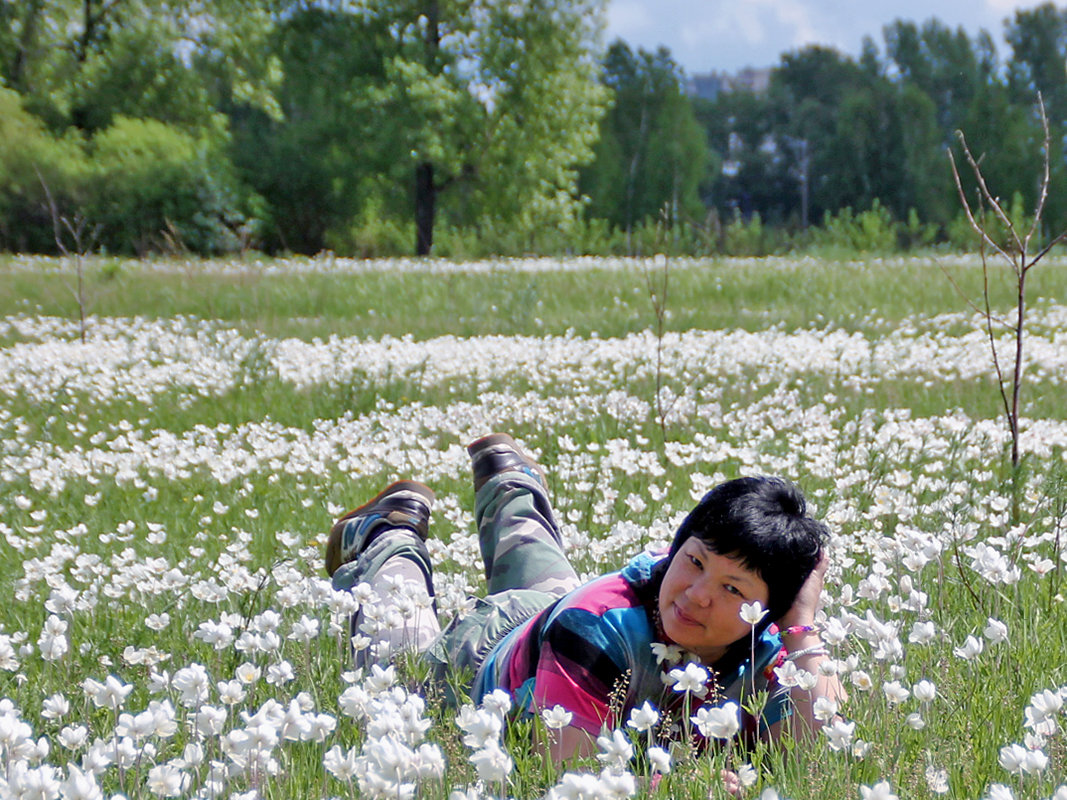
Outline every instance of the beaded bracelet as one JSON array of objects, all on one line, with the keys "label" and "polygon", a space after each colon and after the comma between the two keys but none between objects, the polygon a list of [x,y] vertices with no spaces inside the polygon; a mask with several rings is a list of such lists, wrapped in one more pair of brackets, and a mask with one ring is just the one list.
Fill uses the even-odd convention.
[{"label": "beaded bracelet", "polygon": [[779,633],[793,635],[805,633],[816,632],[820,630],[819,626],[815,625],[799,625],[795,626],[790,626],[780,630]]},{"label": "beaded bracelet", "polygon": [[814,655],[824,656],[828,654],[828,650],[820,644],[819,645],[801,649],[787,654],[785,658],[786,661],[793,661],[803,656]]}]

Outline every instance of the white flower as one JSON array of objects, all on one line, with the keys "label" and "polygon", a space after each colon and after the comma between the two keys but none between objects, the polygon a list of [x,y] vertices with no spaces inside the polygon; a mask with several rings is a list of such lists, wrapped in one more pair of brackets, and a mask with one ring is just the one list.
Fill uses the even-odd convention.
[{"label": "white flower", "polygon": [[151,768],[148,775],[147,786],[152,793],[160,797],[176,797],[184,793],[190,782],[190,775],[168,763],[164,763]]},{"label": "white flower", "polygon": [[83,688],[98,708],[109,708],[115,711],[124,704],[126,698],[133,689],[132,685],[125,684],[113,675],[109,675],[103,684],[89,678],[82,682]]},{"label": "white flower", "polygon": [[46,719],[57,720],[65,716],[70,711],[70,704],[66,696],[61,693],[56,693],[45,699],[42,706],[41,716]]},{"label": "white flower", "polygon": [[737,775],[741,786],[744,788],[749,788],[755,784],[758,778],[758,774],[755,768],[750,764],[747,763],[740,766],[737,771]]},{"label": "white flower", "polygon": [[1027,751],[1020,744],[1011,744],[1001,748],[998,759],[1000,766],[1010,773],[1017,774],[1022,772],[1022,767]]},{"label": "white flower", "polygon": [[984,631],[985,639],[992,645],[1008,641],[1008,633],[1007,626],[1002,621],[989,617],[987,626]]},{"label": "white flower", "polygon": [[648,749],[647,754],[648,760],[653,772],[658,772],[665,775],[669,773],[671,769],[671,758],[669,753],[664,748],[657,746],[653,746]]},{"label": "white flower", "polygon": [[948,774],[947,770],[930,765],[925,772],[925,776],[928,787],[931,792],[937,794],[945,794],[949,791]]},{"label": "white flower", "polygon": [[844,750],[848,748],[855,730],[855,722],[847,722],[842,719],[837,719],[827,725],[823,726],[822,731],[829,741],[830,748],[836,751]]},{"label": "white flower", "polygon": [[1010,788],[1002,784],[991,784],[986,796],[986,800],[1014,800],[1014,794]]},{"label": "white flower", "polygon": [[923,622],[915,622],[909,635],[909,642],[920,645],[924,644],[928,644],[936,638],[936,627],[932,621],[927,621]]},{"label": "white flower", "polygon": [[763,790],[760,796],[759,800],[782,800],[774,787],[768,787]]},{"label": "white flower", "polygon": [[730,739],[736,734],[740,727],[739,708],[735,702],[728,702],[722,706],[710,708],[701,707],[691,719],[705,738]]},{"label": "white flower", "polygon": [[601,796],[605,800],[622,800],[633,796],[637,790],[636,780],[630,771],[605,768],[599,776]]},{"label": "white flower", "polygon": [[976,638],[972,635],[968,635],[963,645],[954,649],[954,654],[958,657],[965,660],[972,660],[982,653],[984,647],[982,641]]},{"label": "white flower", "polygon": [[914,730],[920,730],[924,729],[926,724],[925,720],[919,712],[912,712],[906,717],[905,722],[908,726]]},{"label": "white flower", "polygon": [[925,704],[931,702],[936,696],[936,686],[931,681],[923,679],[912,687],[912,691],[916,699]]},{"label": "white flower", "polygon": [[278,663],[270,665],[267,670],[267,676],[266,680],[268,684],[280,686],[295,679],[295,675],[291,665],[287,660],[283,660]]},{"label": "white flower", "polygon": [[641,706],[632,709],[627,722],[627,725],[639,732],[645,732],[657,723],[660,717],[659,712],[654,708],[650,702],[646,700]]},{"label": "white flower", "polygon": [[769,613],[769,609],[765,609],[760,601],[757,600],[751,603],[742,603],[739,614],[742,620],[752,626],[757,624]]},{"label": "white flower", "polygon": [[823,722],[829,722],[838,712],[838,704],[834,699],[823,696],[816,698],[812,706],[814,717]]},{"label": "white flower", "polygon": [[206,670],[204,666],[195,662],[175,672],[171,682],[172,687],[179,691],[181,695],[179,701],[182,705],[188,708],[200,707],[207,700],[211,683]]},{"label": "white flower", "polygon": [[1048,690],[1044,690],[1031,696],[1030,703],[1024,711],[1024,726],[1031,729],[1036,733],[1047,735],[1054,735],[1058,729],[1057,717],[1063,706],[1063,698],[1059,693]]},{"label": "white flower", "polygon": [[245,685],[250,685],[258,681],[261,675],[261,671],[259,667],[249,662],[244,662],[235,669],[235,678]]},{"label": "white flower", "polygon": [[358,756],[355,748],[347,750],[338,745],[334,745],[324,754],[323,763],[326,770],[337,779],[343,781],[351,781],[357,772]]},{"label": "white flower", "polygon": [[623,769],[633,756],[633,747],[624,733],[616,728],[610,735],[606,733],[598,737],[597,743],[601,750],[596,758],[609,767]]},{"label": "white flower", "polygon": [[670,645],[658,642],[652,642],[651,648],[658,664],[665,664],[669,666],[679,663],[683,654],[683,649],[675,645]]},{"label": "white flower", "polygon": [[898,681],[891,681],[883,684],[883,690],[889,704],[898,704],[907,700],[910,695],[910,691],[906,688]]},{"label": "white flower", "polygon": [[473,749],[479,749],[487,746],[490,742],[499,740],[503,727],[503,721],[501,717],[483,708],[475,710],[470,706],[465,706],[456,720],[457,725],[466,733],[462,740],[464,744]]},{"label": "white flower", "polygon": [[784,688],[791,688],[799,685],[799,676],[800,670],[793,661],[785,661],[781,665],[774,667],[774,673],[780,686]]},{"label": "white flower", "polygon": [[96,781],[95,777],[91,771],[84,771],[72,763],[68,763],[68,778],[61,784],[60,793],[64,800],[103,800],[103,794]]},{"label": "white flower", "polygon": [[81,748],[88,740],[88,728],[83,725],[69,725],[60,730],[58,737],[60,745],[69,750],[75,750]]},{"label": "white flower", "polygon": [[898,797],[892,792],[891,787],[888,781],[883,780],[870,787],[864,786],[859,787],[862,800],[898,800]]},{"label": "white flower", "polygon": [[67,622],[52,613],[46,620],[41,632],[38,642],[38,647],[42,657],[47,661],[58,661],[67,653],[69,646],[65,634],[67,627]]},{"label": "white flower", "polygon": [[709,678],[707,670],[693,662],[688,662],[684,668],[676,668],[669,671],[668,676],[673,682],[673,690],[680,693],[691,693],[702,699],[708,692],[706,684]]},{"label": "white flower", "polygon": [[507,715],[511,708],[512,702],[510,695],[505,691],[501,689],[497,689],[482,698],[481,707],[490,712],[495,714],[502,719]]},{"label": "white flower", "polygon": [[559,730],[569,725],[573,717],[573,713],[567,710],[562,706],[558,704],[549,709],[542,710],[541,715],[543,721],[547,728],[555,730]]},{"label": "white flower", "polygon": [[856,670],[851,673],[850,679],[853,685],[858,689],[862,691],[870,691],[873,687],[873,682],[868,673],[862,670]]},{"label": "white flower", "polygon": [[469,759],[474,766],[480,779],[488,783],[503,782],[513,768],[513,762],[509,755],[502,749],[498,741],[493,740],[488,742],[486,746],[472,754]]},{"label": "white flower", "polygon": [[1028,774],[1036,774],[1045,770],[1048,765],[1049,760],[1047,755],[1040,749],[1027,750],[1022,767],[1024,772]]}]

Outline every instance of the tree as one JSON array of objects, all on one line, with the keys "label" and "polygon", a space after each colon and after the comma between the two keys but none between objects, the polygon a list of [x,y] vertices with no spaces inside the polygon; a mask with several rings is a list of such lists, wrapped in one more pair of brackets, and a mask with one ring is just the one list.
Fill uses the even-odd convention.
[{"label": "tree", "polygon": [[873,53],[866,52],[863,66],[829,48],[813,46],[786,55],[771,75],[771,98],[778,115],[775,133],[777,138],[806,142],[810,157],[811,213],[814,219],[846,207],[867,208],[877,197],[897,214],[907,212],[898,169],[903,157],[901,150],[901,121],[892,86],[885,77],[873,71],[875,64]]},{"label": "tree", "polygon": [[1034,94],[1040,92],[1044,102],[1049,122],[1054,129],[1067,123],[1067,74],[1064,67],[1067,56],[1067,11],[1060,11],[1053,3],[1046,3],[1031,9],[1019,9],[1006,26],[1005,37],[1014,54],[1009,66],[1009,79],[1017,98],[1027,95],[1027,101],[1032,101]]},{"label": "tree", "polygon": [[902,84],[916,87],[928,96],[936,108],[936,117],[946,146],[965,120],[981,88],[995,80],[996,67],[995,48],[987,31],[981,31],[974,43],[962,27],[952,30],[935,18],[930,18],[920,28],[912,21],[897,20],[883,28],[887,59]]},{"label": "tree", "polygon": [[29,0],[24,3],[0,3],[0,77],[23,97],[27,108],[57,130],[72,125],[88,133],[106,127],[114,116],[151,116],[165,122],[202,126],[211,124],[211,101],[195,63],[210,63],[223,72],[245,97],[263,107],[272,108],[270,89],[276,63],[264,54],[261,45],[273,19],[262,3],[246,0]]},{"label": "tree", "polygon": [[412,187],[418,255],[431,253],[439,199],[449,190],[454,200],[448,217],[458,222],[506,225],[518,232],[531,234],[543,226],[567,225],[581,208],[576,190],[577,167],[591,159],[598,121],[606,105],[607,91],[597,82],[599,33],[603,17],[603,0],[518,0],[505,4],[488,0],[362,0],[357,13],[388,35],[376,42],[382,65],[381,78],[368,83],[361,107],[366,116],[365,134],[378,152],[391,154],[390,177]]},{"label": "tree", "polygon": [[610,45],[604,60],[604,84],[613,91],[614,103],[601,122],[595,162],[583,172],[582,189],[590,198],[589,213],[628,231],[638,222],[659,215],[665,207],[671,210],[673,216],[702,216],[703,206],[698,192],[709,158],[705,133],[696,120],[692,104],[682,91],[682,74],[664,47],[652,54],[640,49],[635,55],[622,40]]},{"label": "tree", "polygon": [[281,113],[275,116],[224,96],[221,107],[229,117],[232,134],[231,157],[246,182],[267,202],[263,247],[312,254],[330,246],[330,238],[342,236],[362,207],[381,199],[398,215],[409,205],[409,195],[402,191],[386,198],[369,198],[374,175],[391,171],[390,161],[406,155],[375,140],[367,98],[383,80],[384,72],[380,43],[389,33],[370,19],[320,5],[296,8],[279,21],[267,46],[278,60],[283,78],[275,93]]}]

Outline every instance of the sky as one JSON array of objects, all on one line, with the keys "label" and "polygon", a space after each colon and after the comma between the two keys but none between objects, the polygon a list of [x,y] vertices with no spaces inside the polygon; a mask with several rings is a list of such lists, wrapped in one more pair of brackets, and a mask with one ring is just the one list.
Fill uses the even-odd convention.
[{"label": "sky", "polygon": [[882,26],[899,18],[921,23],[933,16],[952,28],[962,26],[972,36],[984,27],[993,37],[1002,60],[1009,54],[1002,35],[1004,20],[1014,15],[1015,9],[1032,8],[1041,3],[1012,0],[608,0],[607,43],[621,37],[633,48],[653,50],[661,44],[668,47],[677,63],[689,74],[737,71],[747,66],[760,67],[777,66],[783,53],[812,44],[829,45],[846,54],[858,58],[864,35],[870,35],[883,52]]}]

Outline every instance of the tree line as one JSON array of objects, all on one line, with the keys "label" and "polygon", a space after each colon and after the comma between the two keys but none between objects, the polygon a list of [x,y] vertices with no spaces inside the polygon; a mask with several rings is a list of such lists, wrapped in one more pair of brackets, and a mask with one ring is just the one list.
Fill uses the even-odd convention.
[{"label": "tree line", "polygon": [[[414,252],[459,256],[532,253],[766,252],[822,243],[869,249],[969,243],[945,153],[962,130],[991,183],[1020,217],[1036,198],[1043,133],[1035,101],[1040,91],[1053,135],[1052,186],[1061,185],[1067,156],[1067,13],[1051,3],[1018,12],[1004,22],[1009,53],[999,55],[987,31],[973,36],[937,21],[897,21],[866,42],[858,60],[823,46],[784,53],[765,91],[725,91],[710,101],[686,95],[684,75],[667,50],[635,51],[620,41],[601,47],[604,0],[146,0],[31,0],[0,4],[0,248],[47,253],[75,244],[63,241],[75,218],[86,235],[76,247],[128,253],[180,250],[209,254],[248,248],[277,252],[384,255]],[[1052,230],[1067,224],[1067,194],[1052,191],[1045,216]]]}]

